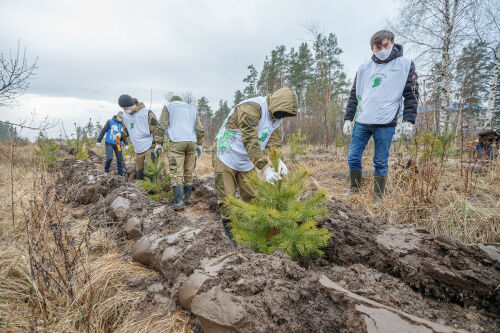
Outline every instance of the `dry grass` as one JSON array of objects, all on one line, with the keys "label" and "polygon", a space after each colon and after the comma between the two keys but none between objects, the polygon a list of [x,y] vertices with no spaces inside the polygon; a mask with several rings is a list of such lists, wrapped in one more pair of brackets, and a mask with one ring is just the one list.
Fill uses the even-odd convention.
[{"label": "dry grass", "polygon": [[[383,203],[375,203],[373,189],[373,176],[366,177],[363,182],[361,193],[355,196],[345,197],[341,196],[349,187],[347,158],[347,152],[345,148],[332,148],[326,155],[332,160],[326,161],[315,158],[314,153],[310,153],[300,161],[312,172],[311,186],[324,188],[330,196],[338,198],[347,202],[354,208],[364,209],[372,217],[384,217],[391,223],[409,223],[427,227],[433,234],[450,236],[459,239],[465,243],[490,242],[500,242],[500,159],[485,174],[474,174],[472,191],[464,191],[464,180],[460,175],[460,171],[452,161],[446,164],[442,175],[439,180],[440,185],[433,195],[420,200],[416,194],[419,184],[413,184],[412,180],[415,176],[411,170],[398,167],[396,157],[391,157],[390,162],[391,167],[389,174],[385,197]],[[367,150],[364,155],[363,162],[363,170],[373,170],[373,151]],[[344,173],[345,177],[332,177],[333,172]]]},{"label": "dry grass", "polygon": [[[88,218],[76,219],[72,215],[81,213],[60,202],[45,188],[53,182],[58,172],[48,173],[40,169],[33,158],[31,146],[16,147],[12,173],[14,184],[14,222],[12,222],[10,193],[11,179],[9,158],[10,146],[0,145],[0,191],[6,195],[0,196],[0,204],[3,208],[0,212],[0,330],[7,332],[38,330],[59,332],[190,332],[188,316],[181,311],[170,316],[167,308],[159,306],[152,310],[144,308],[146,293],[130,281],[147,281],[154,277],[158,277],[158,273],[121,259],[121,250],[113,239],[108,237],[113,230],[98,230],[88,233]],[[71,265],[63,259],[69,256]],[[61,231],[56,234],[54,226]]]}]

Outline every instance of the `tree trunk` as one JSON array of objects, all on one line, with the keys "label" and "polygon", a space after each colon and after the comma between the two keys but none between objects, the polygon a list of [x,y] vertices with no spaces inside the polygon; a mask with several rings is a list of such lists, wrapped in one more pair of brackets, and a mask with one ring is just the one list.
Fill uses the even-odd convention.
[{"label": "tree trunk", "polygon": [[[450,51],[451,37],[454,26],[457,9],[459,0],[453,0],[453,8],[450,8],[450,4],[451,0],[445,0],[444,19],[445,24],[442,51],[442,63],[440,85],[441,85],[440,90],[441,94],[440,98],[439,121],[439,131],[443,136],[448,130],[449,114],[451,110],[451,93],[450,66]],[[449,11],[452,10],[452,13]]]},{"label": "tree trunk", "polygon": [[495,53],[495,61],[493,69],[491,76],[490,88],[487,103],[487,109],[485,119],[482,127],[483,129],[489,126],[493,128],[493,118],[495,111],[495,103],[498,81],[498,77],[500,69],[500,41],[497,46],[497,49]]}]

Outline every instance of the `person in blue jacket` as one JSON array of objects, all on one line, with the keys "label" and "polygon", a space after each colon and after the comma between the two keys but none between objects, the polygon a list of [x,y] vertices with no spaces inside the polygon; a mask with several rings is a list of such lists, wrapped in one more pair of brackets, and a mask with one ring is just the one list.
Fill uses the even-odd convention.
[{"label": "person in blue jacket", "polygon": [[128,146],[123,146],[124,142],[120,140],[120,149],[118,149],[117,141],[114,138],[114,136],[122,131],[122,119],[123,113],[121,110],[119,113],[112,117],[112,119],[108,120],[98,136],[96,146],[100,148],[102,139],[105,135],[106,160],[105,167],[105,172],[109,172],[109,169],[113,159],[113,151],[116,156],[118,172],[120,176],[124,176],[124,163],[122,155],[122,147],[127,150]]}]

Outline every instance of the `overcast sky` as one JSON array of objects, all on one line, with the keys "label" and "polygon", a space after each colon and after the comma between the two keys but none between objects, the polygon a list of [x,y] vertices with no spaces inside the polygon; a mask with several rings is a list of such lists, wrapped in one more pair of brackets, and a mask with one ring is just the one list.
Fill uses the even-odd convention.
[{"label": "overcast sky", "polygon": [[[38,120],[48,116],[53,119],[61,119],[69,133],[75,122],[82,124],[90,118],[104,122],[118,111],[117,99],[120,94],[127,93],[145,101],[149,105],[151,88],[153,93],[153,110],[158,116],[164,99],[164,93],[170,91],[180,94],[189,90],[197,97],[206,96],[214,109],[220,98],[232,103],[234,91],[244,87],[242,80],[247,74],[247,65],[254,64],[259,71],[265,58],[274,47],[282,44],[296,47],[302,42],[311,40],[311,34],[304,28],[304,24],[317,23],[325,33],[335,33],[343,53],[341,57],[348,75],[352,80],[358,66],[371,56],[369,40],[373,32],[385,27],[387,19],[395,14],[400,4],[399,0],[307,1],[302,0],[260,1],[187,1],[114,1],[98,0],[48,1],[0,0],[0,52],[5,53],[16,48],[18,37],[27,49],[28,58],[32,60],[38,56],[38,73],[27,93],[19,99],[19,106],[0,109],[0,120],[22,121],[35,109]],[[59,136],[61,130],[60,126],[50,131],[50,136]],[[33,135],[25,130],[22,135]]]}]

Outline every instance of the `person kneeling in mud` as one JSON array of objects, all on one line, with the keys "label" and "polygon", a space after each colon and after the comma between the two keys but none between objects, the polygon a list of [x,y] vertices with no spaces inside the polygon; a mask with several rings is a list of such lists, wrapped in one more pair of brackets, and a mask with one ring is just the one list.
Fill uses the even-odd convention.
[{"label": "person kneeling in mud", "polygon": [[278,173],[268,162],[267,151],[272,147],[281,147],[280,125],[282,118],[296,116],[297,112],[298,102],[296,93],[288,88],[282,88],[264,97],[257,97],[246,100],[234,107],[227,116],[218,132],[213,145],[212,160],[214,171],[214,176],[219,208],[225,233],[234,245],[229,226],[230,221],[228,209],[225,204],[227,197],[235,194],[238,187],[242,200],[249,202],[256,195],[255,191],[246,180],[255,172],[255,168],[262,170],[265,178],[268,182],[273,183],[281,179],[281,174],[287,174],[288,170],[283,161],[279,161]]},{"label": "person kneeling in mud", "polygon": [[[101,148],[101,142],[105,134],[106,135],[105,139],[106,157],[105,168],[105,172],[108,173],[113,159],[113,152],[114,152],[117,162],[118,175],[123,176],[124,174],[124,163],[122,155],[122,148],[125,143],[124,141],[120,141],[119,145],[115,138],[116,134],[120,133],[122,130],[122,126],[123,112],[121,111],[112,117],[112,119],[108,120],[105,125],[102,129],[97,139],[96,146]],[[125,146],[125,150],[129,148]]]},{"label": "person kneeling in mud", "polygon": [[145,164],[152,161],[155,158],[154,153],[154,143],[161,144],[161,142],[154,142],[153,134],[158,124],[156,117],[152,111],[148,110],[142,102],[135,102],[131,96],[124,94],[119,97],[118,104],[124,110],[122,131],[114,136],[114,139],[118,138],[124,140],[128,138],[133,145],[134,150],[136,154],[135,162],[136,172],[136,179],[142,180],[144,177]]},{"label": "person kneeling in mud", "polygon": [[[173,96],[169,104],[164,106],[160,118],[159,124],[155,132],[155,142],[162,141],[167,127],[169,140],[168,151],[169,165],[171,181],[173,187],[174,201],[170,208],[177,210],[183,209],[184,204],[189,205],[191,204],[190,196],[192,191],[193,175],[196,164],[196,158],[200,158],[202,153],[202,145],[204,134],[204,129],[196,110],[193,106],[183,102],[179,96]],[[161,144],[156,144],[155,153],[163,150]]]}]

